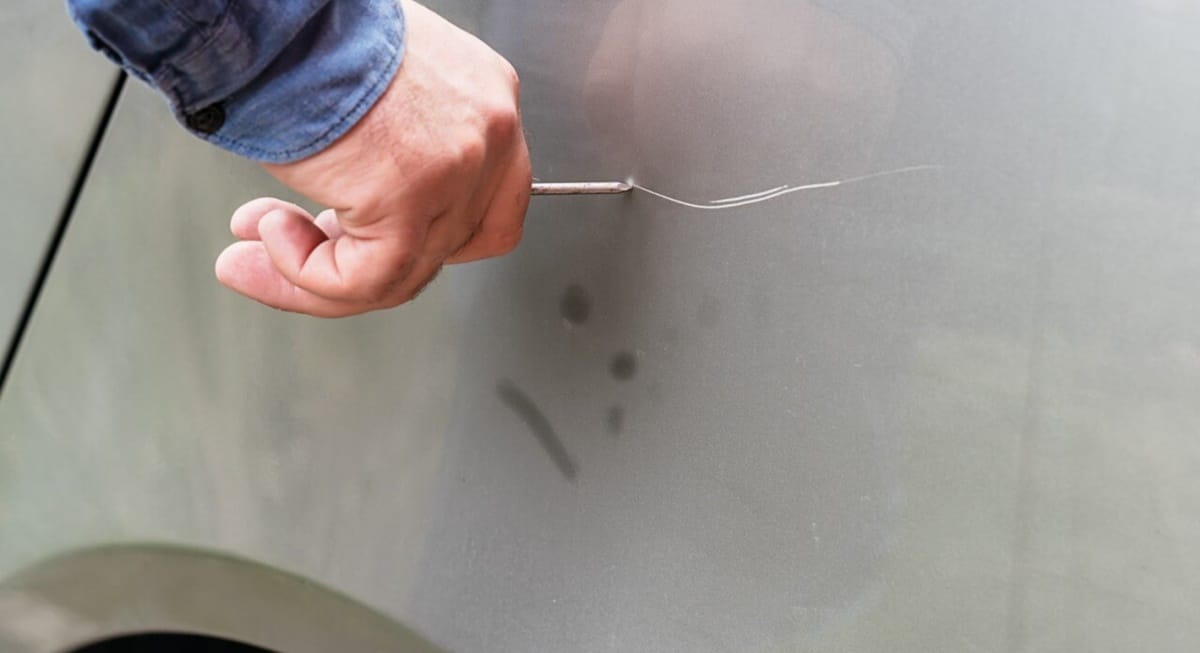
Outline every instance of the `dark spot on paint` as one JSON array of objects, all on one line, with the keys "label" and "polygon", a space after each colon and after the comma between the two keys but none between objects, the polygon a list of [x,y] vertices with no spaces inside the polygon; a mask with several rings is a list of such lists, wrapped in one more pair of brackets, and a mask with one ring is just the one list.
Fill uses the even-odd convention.
[{"label": "dark spot on paint", "polygon": [[610,372],[613,377],[620,381],[627,381],[631,379],[636,375],[637,369],[637,360],[633,353],[627,351],[623,351],[616,354],[610,362]]},{"label": "dark spot on paint", "polygon": [[699,306],[696,319],[698,324],[702,327],[707,328],[711,328],[716,326],[720,320],[721,316],[721,304],[719,300],[710,295],[704,297]]},{"label": "dark spot on paint", "polygon": [[561,440],[545,416],[532,399],[510,380],[501,380],[497,386],[497,394],[501,401],[524,421],[562,475],[569,481],[573,482],[578,472],[577,468]]},{"label": "dark spot on paint", "polygon": [[566,288],[560,301],[560,314],[565,320],[574,325],[580,325],[586,323],[591,315],[592,305],[591,298],[585,289],[577,284],[572,284]]},{"label": "dark spot on paint", "polygon": [[606,428],[609,434],[616,436],[621,434],[623,430],[625,418],[625,410],[620,406],[613,405],[608,409],[606,419]]}]

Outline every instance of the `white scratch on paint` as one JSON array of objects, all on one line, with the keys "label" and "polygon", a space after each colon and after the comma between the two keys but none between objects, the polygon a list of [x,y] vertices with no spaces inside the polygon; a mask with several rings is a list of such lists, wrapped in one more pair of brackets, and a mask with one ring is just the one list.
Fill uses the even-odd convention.
[{"label": "white scratch on paint", "polygon": [[942,165],[924,164],[888,170],[845,179],[794,186],[786,185],[746,195],[716,200],[705,203],[697,203],[673,197],[631,181],[633,187],[665,201],[681,206],[701,210],[726,210],[758,204],[799,192],[821,189],[833,188],[880,178],[925,171],[940,170]]}]

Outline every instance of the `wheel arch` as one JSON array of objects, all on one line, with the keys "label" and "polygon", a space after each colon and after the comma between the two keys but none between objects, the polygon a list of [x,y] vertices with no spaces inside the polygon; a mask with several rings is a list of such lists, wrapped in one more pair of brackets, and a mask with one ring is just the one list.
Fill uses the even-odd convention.
[{"label": "wheel arch", "polygon": [[0,582],[0,650],[15,653],[60,653],[110,638],[152,632],[186,633],[224,638],[284,653],[325,653],[335,651],[435,652],[440,650],[412,630],[339,593],[298,576],[245,559],[217,552],[160,544],[124,544],[93,547],[55,556],[33,565]]}]

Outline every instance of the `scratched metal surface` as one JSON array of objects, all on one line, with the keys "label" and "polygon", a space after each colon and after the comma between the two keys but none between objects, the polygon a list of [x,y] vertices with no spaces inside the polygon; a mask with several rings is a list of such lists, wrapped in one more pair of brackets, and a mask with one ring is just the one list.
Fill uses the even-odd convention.
[{"label": "scratched metal surface", "polygon": [[96,60],[68,20],[62,3],[33,0],[9,0],[0,14],[0,61],[13,62],[0,68],[0,145],[4,153],[0,158],[0,189],[7,201],[0,223],[4,235],[0,239],[0,344],[6,347],[48,238],[59,213],[102,106],[106,90],[116,76],[111,68]]},{"label": "scratched metal surface", "polygon": [[145,90],[129,91],[0,409],[0,576],[55,550],[100,541],[163,540],[218,548],[314,578],[373,606],[454,651],[1192,651],[1200,644],[1200,521],[1198,282],[1200,267],[1195,181],[1200,168],[1200,15],[1194,2],[987,2],[599,0],[505,0],[456,10],[521,70],[536,175],[546,180],[633,178],[660,191],[696,202],[928,163],[941,169],[804,193],[725,212],[699,212],[648,197],[536,200],[523,247],[508,259],[451,270],[411,308],[335,324],[273,314],[222,293],[209,277],[228,213],[245,196],[276,190],[262,175],[181,135]]}]

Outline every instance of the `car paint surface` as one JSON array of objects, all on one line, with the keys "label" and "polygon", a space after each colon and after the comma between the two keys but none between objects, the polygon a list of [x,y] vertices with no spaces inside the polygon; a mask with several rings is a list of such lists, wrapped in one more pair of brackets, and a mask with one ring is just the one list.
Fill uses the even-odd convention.
[{"label": "car paint surface", "polygon": [[125,93],[0,405],[0,576],[50,554],[103,542],[161,541],[224,551],[323,582],[454,651],[999,651],[1194,650],[1200,643],[1200,567],[1191,553],[1200,545],[1198,282],[1195,177],[1200,168],[1200,14],[1193,2],[979,2],[623,0],[513,0],[446,7],[517,65],[536,176],[546,181],[627,179],[692,203],[931,165],[718,212],[681,207],[640,191],[624,197],[536,199],[521,248],[505,259],[451,269],[410,307],[337,323],[275,313],[220,290],[210,272],[231,210],[253,195],[282,191],[262,173],[181,133],[150,92],[135,86]]},{"label": "car paint surface", "polygon": [[50,238],[102,108],[106,94],[117,73],[91,53],[67,18],[63,3],[34,0],[9,0],[0,16],[0,61],[8,62],[0,68],[0,84],[4,100],[0,102],[0,189],[5,199],[3,235],[0,239],[0,343],[8,344]]}]

